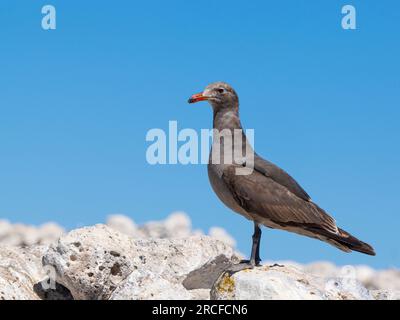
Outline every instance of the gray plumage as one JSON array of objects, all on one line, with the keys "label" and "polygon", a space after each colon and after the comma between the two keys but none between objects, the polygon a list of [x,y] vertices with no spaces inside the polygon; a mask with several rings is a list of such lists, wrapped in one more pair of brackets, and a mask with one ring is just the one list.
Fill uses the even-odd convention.
[{"label": "gray plumage", "polygon": [[[234,211],[255,222],[255,226],[262,225],[272,228],[281,229],[321,240],[326,242],[344,251],[349,252],[353,250],[372,255],[376,254],[370,245],[359,240],[337,226],[335,220],[327,213],[311,200],[306,191],[287,173],[272,163],[262,158],[254,152],[254,161],[246,155],[242,163],[224,163],[223,152],[226,135],[233,134],[234,129],[242,129],[239,114],[239,100],[237,94],[228,84],[221,82],[209,84],[202,94],[194,95],[189,101],[191,103],[207,99],[213,107],[213,128],[225,132],[220,140],[215,137],[210,155],[210,161],[208,165],[208,174],[212,188],[223,203]],[[253,161],[254,169],[250,175],[238,175],[236,170],[241,167],[247,161]],[[212,153],[215,148],[220,148],[221,159],[220,163],[212,163]],[[244,149],[253,150],[243,132],[242,134],[242,154],[246,154]],[[258,260],[259,242],[252,252],[252,258]]]}]

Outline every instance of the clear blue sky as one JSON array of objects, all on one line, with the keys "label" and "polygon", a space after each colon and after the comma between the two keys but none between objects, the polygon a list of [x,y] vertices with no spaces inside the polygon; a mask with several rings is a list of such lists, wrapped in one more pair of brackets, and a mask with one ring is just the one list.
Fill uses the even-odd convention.
[{"label": "clear blue sky", "polygon": [[[346,254],[321,242],[280,231],[264,229],[262,251],[263,259],[290,259],[299,261],[330,260],[338,264],[368,264],[375,267],[400,266],[399,231],[400,169],[400,79],[400,3],[394,0],[374,1],[217,1],[43,1],[1,0],[0,9],[0,217],[16,222],[39,224],[52,219],[68,228],[101,222],[111,213],[125,213],[139,223],[164,217],[174,210],[185,210],[192,218],[194,227],[206,230],[213,225],[224,226],[238,241],[240,251],[249,252],[252,224],[223,206],[212,192],[204,165],[151,166],[147,164],[145,135],[150,128],[168,128],[168,120],[177,120],[179,128],[209,128],[211,124],[211,108],[205,103],[193,105],[186,104],[188,96],[203,89],[210,82],[221,80],[231,83],[240,95],[242,121],[245,127],[255,129],[255,145],[258,153],[281,166],[299,181],[317,203],[333,215],[340,226],[374,246],[378,256],[371,257],[356,253]],[[41,30],[41,6],[52,3],[57,8],[57,31]],[[341,6],[352,3],[357,9],[357,31],[341,30]]]}]

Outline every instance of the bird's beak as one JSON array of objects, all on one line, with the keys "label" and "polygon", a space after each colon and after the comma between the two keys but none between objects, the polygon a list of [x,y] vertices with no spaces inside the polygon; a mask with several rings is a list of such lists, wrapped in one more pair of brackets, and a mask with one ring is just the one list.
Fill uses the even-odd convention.
[{"label": "bird's beak", "polygon": [[208,100],[208,97],[206,96],[202,93],[198,93],[193,95],[189,98],[188,103],[196,103],[196,102]]}]

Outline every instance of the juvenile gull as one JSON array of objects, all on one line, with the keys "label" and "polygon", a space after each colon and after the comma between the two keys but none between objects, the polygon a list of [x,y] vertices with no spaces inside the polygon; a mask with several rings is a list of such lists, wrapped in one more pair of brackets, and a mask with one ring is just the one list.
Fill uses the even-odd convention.
[{"label": "juvenile gull", "polygon": [[[209,180],[214,191],[222,202],[231,209],[254,222],[254,233],[250,261],[244,261],[232,268],[233,272],[259,265],[261,260],[259,256],[261,232],[260,225],[292,232],[324,241],[346,252],[357,251],[371,255],[375,255],[374,249],[369,245],[359,240],[347,232],[339,228],[333,218],[310,199],[310,197],[298,183],[287,173],[272,163],[260,157],[254,152],[243,131],[239,116],[239,100],[234,88],[223,82],[209,84],[203,92],[192,96],[188,102],[193,103],[201,101],[208,101],[213,109],[213,120],[214,136],[208,167]],[[224,161],[226,142],[229,137],[231,143],[232,153],[236,151],[235,145],[244,155],[243,161]],[[250,162],[253,169],[250,174],[238,174],[238,169],[249,166],[245,163]],[[217,147],[220,151],[220,162],[212,160],[212,155]],[[241,139],[235,140],[234,135],[240,129]],[[237,146],[237,142],[241,142],[242,146]],[[253,153],[253,157],[248,156]],[[217,137],[216,132],[220,133]]]}]

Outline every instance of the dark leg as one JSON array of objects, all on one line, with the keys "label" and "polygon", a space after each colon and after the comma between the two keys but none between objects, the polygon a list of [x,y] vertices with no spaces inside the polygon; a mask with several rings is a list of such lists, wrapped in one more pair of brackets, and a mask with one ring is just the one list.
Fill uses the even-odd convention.
[{"label": "dark leg", "polygon": [[259,227],[258,223],[254,222],[254,233],[252,237],[253,241],[252,248],[250,263],[253,265],[257,266],[259,265],[261,261],[259,251],[260,253],[260,244],[261,236],[262,232],[260,227]]},{"label": "dark leg", "polygon": [[254,233],[252,237],[252,244],[251,255],[250,260],[246,260],[242,261],[238,264],[231,266],[227,271],[231,274],[242,270],[255,268],[253,267],[258,266],[259,266],[261,261],[259,253],[260,249],[261,229],[258,224],[259,223],[254,222]]}]

